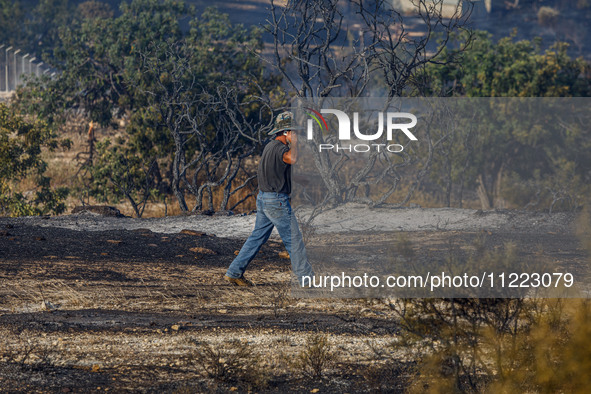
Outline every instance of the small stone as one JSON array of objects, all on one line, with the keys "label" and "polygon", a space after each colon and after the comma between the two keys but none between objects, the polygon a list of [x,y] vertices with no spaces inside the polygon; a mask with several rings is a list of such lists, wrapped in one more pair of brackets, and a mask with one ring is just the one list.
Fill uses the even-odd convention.
[{"label": "small stone", "polygon": [[210,249],[201,247],[192,247],[194,248],[190,248],[189,250],[196,253],[212,255],[216,255],[217,253],[214,251]]},{"label": "small stone", "polygon": [[180,233],[182,234],[196,236],[206,236],[206,233],[193,230],[186,229],[182,229]]},{"label": "small stone", "polygon": [[54,304],[49,301],[44,301],[46,300],[42,301],[41,306],[42,310],[50,311],[54,311],[58,309],[62,305],[60,304]]}]

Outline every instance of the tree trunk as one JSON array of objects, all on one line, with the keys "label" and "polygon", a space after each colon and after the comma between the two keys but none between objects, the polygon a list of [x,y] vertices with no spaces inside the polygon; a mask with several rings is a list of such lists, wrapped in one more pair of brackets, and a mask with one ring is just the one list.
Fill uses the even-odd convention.
[{"label": "tree trunk", "polygon": [[494,207],[497,208],[504,209],[505,207],[505,201],[501,196],[501,187],[502,179],[504,168],[504,163],[503,163],[500,168],[497,174],[493,190],[493,197]]},{"label": "tree trunk", "polygon": [[173,164],[173,179],[172,186],[173,192],[179,203],[179,206],[182,212],[188,212],[188,207],[185,200],[184,196],[180,188],[180,181],[181,177],[180,173],[181,161],[180,155],[183,153],[179,151],[179,148],[177,144],[177,151],[175,152],[175,156]]},{"label": "tree trunk", "polygon": [[481,209],[484,210],[490,210],[492,207],[491,198],[490,200],[489,194],[486,189],[486,185],[483,179],[483,178],[482,174],[479,174],[477,181],[478,182],[477,193],[480,199],[481,205]]}]

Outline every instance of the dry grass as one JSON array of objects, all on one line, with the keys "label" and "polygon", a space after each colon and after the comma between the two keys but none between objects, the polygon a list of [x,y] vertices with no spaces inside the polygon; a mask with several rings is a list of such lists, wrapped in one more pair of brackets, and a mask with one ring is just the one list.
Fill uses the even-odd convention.
[{"label": "dry grass", "polygon": [[[71,189],[77,185],[82,185],[79,172],[79,168],[86,156],[80,154],[88,151],[88,139],[86,124],[80,120],[75,120],[67,127],[61,137],[70,139],[72,143],[71,149],[51,152],[47,150],[42,152],[42,158],[48,165],[45,175],[51,178],[51,184],[53,188],[66,187]],[[150,201],[144,211],[143,217],[155,217],[174,216],[183,214],[174,195],[170,195],[162,202]],[[24,193],[26,196],[32,194],[36,189],[37,185],[34,175],[30,175],[21,181],[16,187],[17,191]],[[251,182],[250,186],[243,189],[230,198],[229,208],[237,202],[256,189],[256,182]],[[135,212],[130,204],[124,199],[118,202],[113,202],[108,204],[117,208],[124,214],[128,216],[135,216]],[[108,137],[112,138],[124,135],[121,131],[110,129],[96,129],[95,138],[100,140]],[[252,197],[233,210],[238,213],[249,212],[256,209],[255,197]],[[75,195],[71,192],[65,202],[67,208],[65,213],[69,213],[73,208],[82,204],[80,196]],[[220,187],[213,191],[213,202],[216,210],[223,198],[223,191]],[[196,203],[196,198],[188,193],[185,197],[190,210]],[[92,205],[106,204],[90,197],[85,203]],[[247,176],[243,176],[234,182],[235,187],[241,184]],[[256,165],[256,161],[247,164],[251,171]]]},{"label": "dry grass", "polygon": [[337,354],[330,343],[327,334],[317,333],[309,336],[305,346],[297,356],[294,363],[296,368],[299,369],[304,376],[315,379],[321,379],[330,367],[335,365]]}]

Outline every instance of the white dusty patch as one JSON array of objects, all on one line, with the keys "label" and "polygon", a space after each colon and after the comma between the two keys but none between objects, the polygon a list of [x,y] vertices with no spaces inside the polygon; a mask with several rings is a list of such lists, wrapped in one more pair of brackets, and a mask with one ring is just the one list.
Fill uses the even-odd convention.
[{"label": "white dusty patch", "polygon": [[[498,230],[534,233],[545,232],[571,232],[574,224],[575,213],[548,213],[520,211],[487,211],[453,208],[382,208],[372,209],[360,204],[348,204],[319,214],[311,223],[317,234],[356,232],[416,231],[465,231]],[[146,229],[159,233],[177,233],[184,229],[195,230],[220,237],[237,238],[247,238],[255,225],[255,215],[215,216],[194,215],[157,218],[128,218],[106,217],[92,213],[85,212],[80,214],[49,217],[0,218],[0,223],[21,223],[27,225],[64,228],[83,231],[127,230]],[[304,211],[297,216],[301,226],[309,214],[309,211]],[[275,229],[271,237],[279,237]]]}]

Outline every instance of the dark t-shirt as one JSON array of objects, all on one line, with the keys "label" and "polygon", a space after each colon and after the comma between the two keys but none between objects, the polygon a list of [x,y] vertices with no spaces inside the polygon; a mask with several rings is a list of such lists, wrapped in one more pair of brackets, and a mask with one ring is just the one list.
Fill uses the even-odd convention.
[{"label": "dark t-shirt", "polygon": [[291,190],[291,166],[283,161],[283,154],[289,151],[289,147],[281,142],[276,140],[272,140],[265,146],[258,167],[258,179],[259,189],[264,192],[276,192],[290,194]]}]

